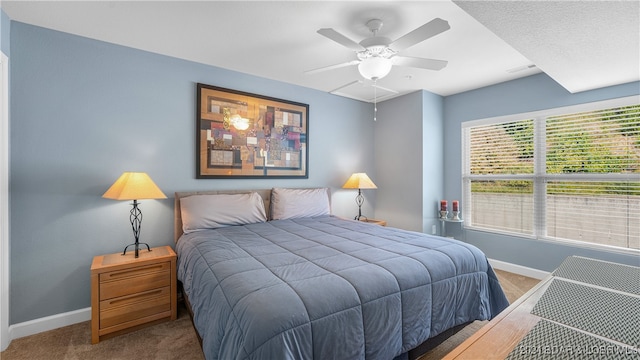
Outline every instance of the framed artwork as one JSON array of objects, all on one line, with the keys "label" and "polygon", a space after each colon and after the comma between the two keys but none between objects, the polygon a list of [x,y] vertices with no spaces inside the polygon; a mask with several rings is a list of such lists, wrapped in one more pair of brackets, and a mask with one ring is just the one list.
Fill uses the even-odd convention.
[{"label": "framed artwork", "polygon": [[196,178],[308,178],[308,145],[309,105],[280,99],[197,83],[196,132]]}]

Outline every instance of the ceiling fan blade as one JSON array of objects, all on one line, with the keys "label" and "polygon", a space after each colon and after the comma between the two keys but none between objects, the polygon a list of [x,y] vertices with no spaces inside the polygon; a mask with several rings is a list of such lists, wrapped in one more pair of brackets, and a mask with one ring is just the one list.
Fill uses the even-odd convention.
[{"label": "ceiling fan blade", "polygon": [[376,84],[372,84],[371,86],[382,90],[388,92],[392,94],[397,94],[400,92],[391,89],[380,86]]},{"label": "ceiling fan blade", "polygon": [[354,61],[344,62],[346,63],[336,64],[332,65],[314,69],[305,71],[304,73],[307,74],[314,74],[325,71],[339,68],[349,66],[356,65],[360,63],[360,60],[352,60]]},{"label": "ceiling fan blade", "polygon": [[348,48],[354,51],[361,51],[366,49],[359,44],[343,35],[331,28],[324,28],[317,31],[320,34]]},{"label": "ceiling fan blade", "polygon": [[352,85],[357,84],[363,84],[365,83],[361,80],[355,80],[332,90],[328,92],[333,94],[336,92]]},{"label": "ceiling fan blade", "polygon": [[401,51],[416,44],[450,29],[450,26],[447,21],[439,18],[436,18],[431,21],[412,31],[397,39],[388,46],[395,51]]},{"label": "ceiling fan blade", "polygon": [[448,62],[449,61],[441,60],[412,57],[396,56],[392,58],[395,65],[412,67],[438,71],[442,69],[447,66]]}]

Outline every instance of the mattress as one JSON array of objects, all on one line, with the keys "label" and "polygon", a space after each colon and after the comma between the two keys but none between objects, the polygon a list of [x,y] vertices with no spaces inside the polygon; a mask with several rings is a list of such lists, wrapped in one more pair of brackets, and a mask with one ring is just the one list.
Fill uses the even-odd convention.
[{"label": "mattress", "polygon": [[489,320],[509,305],[486,256],[476,247],[456,240],[328,216],[317,217],[271,221],[262,223],[198,231],[182,235],[176,246],[178,257],[178,276],[192,307],[194,325],[202,339],[203,351],[207,359],[391,359],[416,347],[426,340],[454,326],[476,320]]}]

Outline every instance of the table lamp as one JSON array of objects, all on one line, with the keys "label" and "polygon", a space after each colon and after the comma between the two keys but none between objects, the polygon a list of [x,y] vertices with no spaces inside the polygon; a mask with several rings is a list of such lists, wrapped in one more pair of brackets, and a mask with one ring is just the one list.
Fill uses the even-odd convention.
[{"label": "table lamp", "polygon": [[349,179],[345,183],[342,188],[347,189],[358,189],[358,194],[356,197],[356,202],[359,208],[358,215],[353,220],[359,220],[362,216],[361,211],[361,207],[364,202],[364,197],[361,192],[361,189],[377,189],[377,187],[367,175],[366,173],[353,173]]},{"label": "table lamp", "polygon": [[[158,187],[146,173],[140,172],[124,172],[102,196],[104,198],[118,200],[133,200],[132,207],[130,214],[130,220],[134,234],[135,242],[125,247],[122,255],[125,255],[128,248],[133,245],[135,248],[135,258],[139,257],[139,238],[142,220],[142,213],[138,206],[138,200],[145,199],[165,199],[166,196]],[[151,250],[148,244],[142,242],[150,252]]]}]

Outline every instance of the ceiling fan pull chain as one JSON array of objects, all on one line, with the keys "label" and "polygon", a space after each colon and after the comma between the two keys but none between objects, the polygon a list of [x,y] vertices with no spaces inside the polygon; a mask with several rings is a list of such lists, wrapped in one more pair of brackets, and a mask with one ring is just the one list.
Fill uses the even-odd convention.
[{"label": "ceiling fan pull chain", "polygon": [[377,78],[374,78],[374,121],[377,121]]}]

